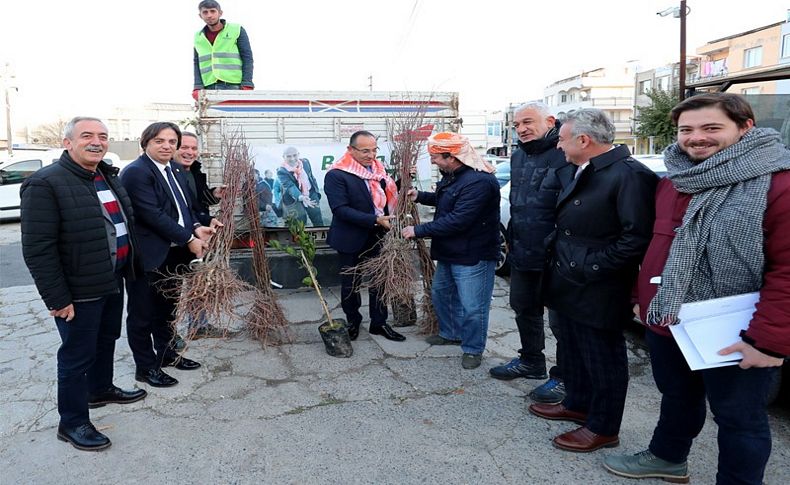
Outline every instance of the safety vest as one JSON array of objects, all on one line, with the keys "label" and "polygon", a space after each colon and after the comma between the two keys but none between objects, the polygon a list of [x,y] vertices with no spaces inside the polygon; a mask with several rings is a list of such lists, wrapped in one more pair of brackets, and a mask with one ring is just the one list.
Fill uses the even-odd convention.
[{"label": "safety vest", "polygon": [[198,58],[199,67],[204,87],[220,81],[232,84],[240,84],[242,80],[242,63],[237,44],[241,29],[241,24],[225,23],[223,30],[216,36],[213,46],[207,39],[202,29],[196,33],[194,43]]}]

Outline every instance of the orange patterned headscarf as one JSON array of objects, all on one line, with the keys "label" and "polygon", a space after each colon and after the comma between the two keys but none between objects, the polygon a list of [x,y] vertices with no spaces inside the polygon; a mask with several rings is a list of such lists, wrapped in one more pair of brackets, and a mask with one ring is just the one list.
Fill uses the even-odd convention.
[{"label": "orange patterned headscarf", "polygon": [[[338,169],[354,175],[362,179],[367,181],[376,213],[376,215],[384,215],[384,207],[386,206],[390,215],[394,214],[395,207],[397,199],[397,187],[392,178],[388,175],[382,163],[377,159],[373,159],[371,172],[354,159],[348,150],[340,159],[331,166],[329,170]],[[382,180],[385,182],[383,189],[381,185]]]},{"label": "orange patterned headscarf", "polygon": [[428,150],[430,154],[449,153],[466,165],[478,171],[484,171],[492,174],[495,170],[494,166],[482,158],[474,149],[471,145],[467,137],[456,133],[446,132],[440,132],[428,138]]}]

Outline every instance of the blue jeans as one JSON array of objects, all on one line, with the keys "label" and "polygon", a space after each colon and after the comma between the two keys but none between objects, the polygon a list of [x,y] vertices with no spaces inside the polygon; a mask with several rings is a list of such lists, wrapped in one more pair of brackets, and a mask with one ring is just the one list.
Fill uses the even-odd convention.
[{"label": "blue jeans", "polygon": [[482,354],[485,349],[489,318],[489,313],[494,283],[495,261],[482,261],[470,266],[438,262],[432,285],[432,302],[439,321],[439,335],[447,339],[461,340],[463,353]]},{"label": "blue jeans", "polygon": [[123,306],[123,279],[117,275],[119,294],[103,297],[93,301],[73,303],[75,316],[71,321],[56,317],[55,322],[62,341],[57,353],[58,398],[57,402],[61,425],[65,427],[75,427],[89,422],[88,398],[90,394],[97,394],[113,386],[113,374],[115,341],[120,337]]},{"label": "blue jeans", "polygon": [[677,463],[686,462],[693,440],[704,426],[706,413],[706,396],[718,427],[718,446],[719,450],[717,484],[761,484],[765,467],[771,452],[771,437],[766,408],[769,385],[777,368],[755,368],[744,370],[737,366],[691,371],[673,338],[662,336],[648,330],[645,336],[649,347],[654,378],[662,397],[660,417],[650,444],[650,451],[660,458]]}]

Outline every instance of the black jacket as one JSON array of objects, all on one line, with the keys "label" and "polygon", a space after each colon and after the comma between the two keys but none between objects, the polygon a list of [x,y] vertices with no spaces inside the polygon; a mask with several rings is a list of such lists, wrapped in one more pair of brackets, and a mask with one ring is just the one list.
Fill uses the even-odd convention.
[{"label": "black jacket", "polygon": [[[93,181],[94,174],[80,167],[65,151],[56,163],[39,170],[21,185],[21,221],[23,256],[40,294],[48,309],[62,309],[77,300],[96,298],[119,293],[109,244],[105,218]],[[98,167],[118,200],[124,214],[131,247],[125,270],[126,277],[134,277],[136,254],[133,214],[130,199],[118,179],[118,169],[101,161]]]},{"label": "black jacket", "polygon": [[545,294],[548,307],[594,328],[609,329],[621,328],[632,314],[632,291],[639,265],[651,240],[655,210],[655,191],[658,179],[654,173],[631,158],[627,146],[619,146],[610,151],[593,158],[578,178],[574,178],[577,167],[570,164],[556,172],[564,189],[559,196],[557,206],[556,230],[550,238],[550,266],[546,271]]},{"label": "black jacket", "polygon": [[556,148],[560,123],[556,122],[555,129],[547,133],[546,137],[525,143],[519,142],[519,148],[511,156],[511,184],[509,197],[511,217],[508,229],[510,246],[509,260],[513,268],[520,271],[541,271],[545,264],[545,239],[554,230],[556,201],[561,188],[555,173],[557,169],[568,165],[563,152]]},{"label": "black jacket", "polygon": [[219,199],[213,196],[214,189],[209,189],[207,181],[207,175],[202,172],[202,164],[198,161],[194,161],[188,171],[182,167],[185,178],[188,178],[190,173],[193,178],[195,183],[196,193],[192,193],[195,204],[195,211],[201,224],[206,226],[210,224],[211,218],[209,211],[209,206],[219,203]]},{"label": "black jacket", "polygon": [[466,166],[462,166],[450,174],[444,174],[441,180],[437,183],[436,192],[418,192],[417,203],[437,207],[433,221],[416,225],[415,229],[415,237],[431,237],[431,255],[433,259],[451,264],[474,265],[483,260],[496,260],[499,256],[499,209],[500,197],[499,184],[492,174],[476,171]]}]

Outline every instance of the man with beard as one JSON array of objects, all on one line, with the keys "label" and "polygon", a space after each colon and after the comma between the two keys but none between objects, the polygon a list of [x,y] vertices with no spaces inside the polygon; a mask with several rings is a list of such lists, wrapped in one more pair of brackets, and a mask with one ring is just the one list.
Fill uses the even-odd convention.
[{"label": "man with beard", "polygon": [[[706,397],[717,424],[719,453],[716,484],[761,484],[771,448],[771,434],[766,410],[769,385],[790,352],[790,237],[790,154],[775,129],[754,127],[754,115],[750,105],[740,96],[727,93],[710,93],[687,98],[673,109],[670,116],[677,127],[678,141],[665,150],[665,162],[669,175],[657,186],[655,231],[638,277],[638,292],[642,321],[648,324],[647,338],[654,378],[662,397],[659,419],[648,449],[631,456],[612,456],[605,459],[604,467],[614,474],[632,478],[656,477],[684,483],[689,481],[687,458],[692,444],[706,421]],[[746,330],[742,331],[739,341],[719,351],[722,356],[741,351],[742,359],[738,365],[691,371],[667,327],[676,323],[680,304],[759,291],[759,302]]]},{"label": "man with beard", "polygon": [[[536,101],[516,108],[513,123],[520,145],[511,158],[509,256],[511,266],[510,281],[510,306],[514,310],[516,323],[521,341],[520,355],[507,363],[490,369],[490,375],[496,379],[509,380],[516,378],[541,379],[546,377],[544,322],[544,303],[540,293],[545,263],[545,239],[554,230],[556,202],[560,187],[554,171],[567,165],[564,154],[556,145],[560,126],[545,104]],[[559,337],[555,312],[549,311],[549,324],[557,340],[557,364],[549,370],[549,380],[531,392],[530,397],[536,402],[559,403],[565,395],[562,373],[563,347]]]}]

